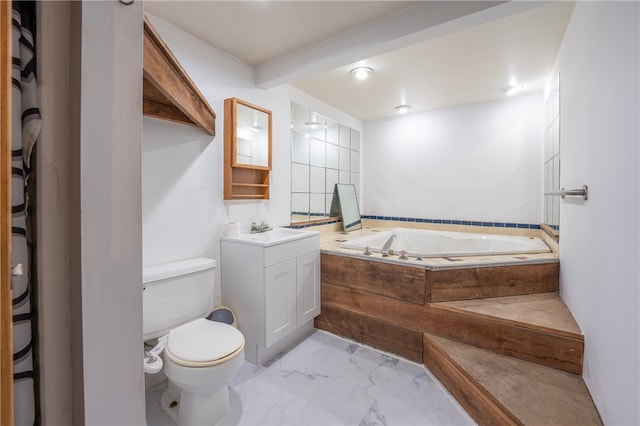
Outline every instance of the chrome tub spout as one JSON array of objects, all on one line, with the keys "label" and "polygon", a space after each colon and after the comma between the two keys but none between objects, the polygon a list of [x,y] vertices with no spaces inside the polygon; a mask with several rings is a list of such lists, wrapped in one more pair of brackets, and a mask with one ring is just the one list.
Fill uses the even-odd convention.
[{"label": "chrome tub spout", "polygon": [[390,252],[390,248],[393,242],[397,237],[397,234],[392,234],[382,247],[381,252],[382,256],[385,257],[389,256]]}]

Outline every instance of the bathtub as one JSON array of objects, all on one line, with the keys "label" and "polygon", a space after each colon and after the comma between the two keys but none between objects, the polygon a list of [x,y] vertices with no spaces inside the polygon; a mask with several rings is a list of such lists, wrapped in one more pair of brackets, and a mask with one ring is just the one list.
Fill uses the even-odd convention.
[{"label": "bathtub", "polygon": [[371,235],[344,242],[340,245],[344,248],[363,250],[368,247],[371,252],[380,252],[386,241],[393,235],[397,236],[390,247],[397,255],[401,250],[405,250],[408,256],[425,258],[432,257],[447,257],[512,254],[528,254],[550,252],[549,248],[540,238],[467,233],[404,228],[394,228],[388,230],[377,232]]}]

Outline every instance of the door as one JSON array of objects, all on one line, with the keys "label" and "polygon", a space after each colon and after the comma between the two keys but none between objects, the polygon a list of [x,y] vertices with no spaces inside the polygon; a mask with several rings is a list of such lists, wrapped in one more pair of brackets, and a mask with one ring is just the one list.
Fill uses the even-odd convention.
[{"label": "door", "polygon": [[11,116],[11,1],[1,1],[0,6],[0,117],[0,224],[1,228],[0,257],[0,402],[0,425],[13,425],[13,360],[12,337],[11,285]]},{"label": "door", "polygon": [[265,323],[266,331],[265,346],[267,348],[296,329],[296,259],[290,259],[290,260],[271,266],[265,268],[264,288],[265,300]]},{"label": "door", "polygon": [[315,252],[297,258],[297,323],[300,325],[314,318],[320,314],[320,252]]}]

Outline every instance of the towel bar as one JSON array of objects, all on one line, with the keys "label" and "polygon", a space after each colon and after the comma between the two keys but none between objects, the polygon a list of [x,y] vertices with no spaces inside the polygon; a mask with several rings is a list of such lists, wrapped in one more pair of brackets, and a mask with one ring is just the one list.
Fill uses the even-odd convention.
[{"label": "towel bar", "polygon": [[584,184],[582,188],[566,190],[562,187],[560,191],[546,193],[543,195],[547,195],[560,196],[563,200],[567,196],[578,196],[583,197],[584,201],[588,200],[588,186]]}]

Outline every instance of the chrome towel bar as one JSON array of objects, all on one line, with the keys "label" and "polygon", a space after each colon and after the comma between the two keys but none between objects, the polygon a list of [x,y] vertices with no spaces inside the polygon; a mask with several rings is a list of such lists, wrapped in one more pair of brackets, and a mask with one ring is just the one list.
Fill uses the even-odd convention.
[{"label": "chrome towel bar", "polygon": [[583,184],[583,188],[566,190],[562,187],[560,191],[546,193],[543,195],[549,195],[560,196],[563,200],[567,196],[578,196],[583,197],[583,200],[588,200],[588,186]]}]

